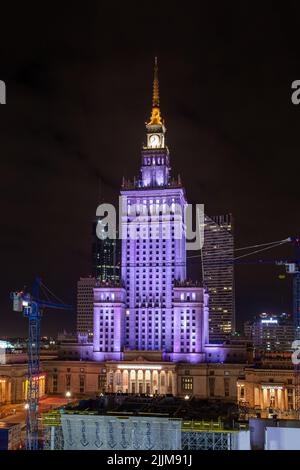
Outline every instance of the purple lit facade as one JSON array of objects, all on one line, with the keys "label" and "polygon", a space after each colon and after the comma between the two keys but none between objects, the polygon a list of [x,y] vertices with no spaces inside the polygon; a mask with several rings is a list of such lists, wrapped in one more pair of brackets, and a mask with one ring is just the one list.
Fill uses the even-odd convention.
[{"label": "purple lit facade", "polygon": [[186,268],[185,209],[187,202],[184,189],[179,178],[171,179],[170,156],[165,141],[166,130],[160,115],[157,76],[155,76],[152,115],[150,121],[146,126],[147,142],[141,153],[142,160],[139,178],[131,182],[124,180],[121,191],[122,203],[122,214],[121,231],[123,235],[122,244],[122,266],[120,286],[109,286],[102,285],[94,289],[95,300],[94,309],[94,359],[99,361],[122,360],[124,351],[161,351],[163,360],[174,362],[186,362],[197,363],[206,361],[205,349],[208,342],[208,296],[203,287],[186,280]]}]

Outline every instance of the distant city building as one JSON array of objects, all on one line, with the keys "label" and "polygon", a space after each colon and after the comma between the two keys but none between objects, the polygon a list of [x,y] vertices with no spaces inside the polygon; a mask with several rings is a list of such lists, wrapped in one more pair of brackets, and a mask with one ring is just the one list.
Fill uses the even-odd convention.
[{"label": "distant city building", "polygon": [[[116,239],[104,238],[105,230],[105,226],[101,227],[101,221],[100,219],[93,223],[93,233],[92,256],[92,276],[102,281],[118,281],[120,277],[120,261],[121,255],[120,248],[121,246],[120,241],[117,237]],[[98,234],[103,234],[103,238],[99,238]]]},{"label": "distant city building", "polygon": [[294,337],[293,321],[291,317],[284,313],[280,315],[270,315],[266,313],[262,313],[252,321],[245,322],[244,329],[245,336],[252,341],[255,349],[270,351],[288,351],[292,349],[291,347]]},{"label": "distant city building", "polygon": [[0,421],[0,450],[20,450],[22,442],[21,439],[21,423],[11,423]]},{"label": "distant city building", "polygon": [[87,277],[81,277],[77,284],[77,333],[82,334],[82,333],[87,334],[91,337],[93,336],[93,308],[94,296],[93,289],[96,284],[96,280],[114,282],[118,282],[120,275],[120,242],[118,239],[100,238],[96,235],[105,231],[105,227],[99,228],[98,224],[101,224],[101,219],[93,223],[92,265],[92,275]]},{"label": "distant city building", "polygon": [[96,279],[91,276],[89,277],[81,277],[77,284],[77,333],[86,333],[92,336],[93,330],[93,312],[94,294],[93,289],[96,284]]},{"label": "distant city building", "polygon": [[203,278],[203,284],[207,288],[209,296],[209,342],[222,342],[228,338],[235,330],[235,312],[234,289],[234,266],[232,261],[234,257],[234,243],[232,217],[229,213],[229,215],[213,216],[214,217],[205,216],[204,237],[204,244],[202,252]]}]

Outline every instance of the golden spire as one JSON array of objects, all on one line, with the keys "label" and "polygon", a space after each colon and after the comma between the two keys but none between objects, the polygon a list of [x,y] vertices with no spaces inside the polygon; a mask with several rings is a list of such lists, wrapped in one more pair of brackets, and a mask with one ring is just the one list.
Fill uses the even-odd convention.
[{"label": "golden spire", "polygon": [[153,95],[152,106],[155,107],[159,107],[159,89],[158,72],[158,68],[157,57],[155,57],[154,73],[153,90]]},{"label": "golden spire", "polygon": [[152,111],[150,120],[149,125],[162,125],[162,120],[160,115],[159,100],[159,89],[158,72],[158,68],[157,57],[155,57],[154,71],[153,92],[152,107]]}]

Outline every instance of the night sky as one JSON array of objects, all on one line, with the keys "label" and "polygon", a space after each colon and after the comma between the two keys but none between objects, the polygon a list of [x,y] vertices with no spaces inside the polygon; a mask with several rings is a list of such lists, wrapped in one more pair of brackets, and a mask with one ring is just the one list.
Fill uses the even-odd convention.
[{"label": "night sky", "polygon": [[[300,107],[291,103],[291,82],[300,78],[299,32],[300,28],[299,3],[295,1],[281,3],[269,2],[197,2],[198,9],[188,2],[53,2],[21,2],[13,6],[1,6],[0,55],[0,79],[5,80],[7,88],[7,105],[1,107],[0,120],[1,261],[0,308],[0,336],[26,334],[27,322],[20,314],[12,312],[9,292],[30,284],[37,274],[59,297],[75,305],[76,280],[91,271],[91,224],[99,201],[116,202],[123,175],[131,178],[139,173],[141,143],[145,140],[145,122],[150,116],[154,56],[158,55],[161,108],[168,129],[167,138],[174,174],[180,173],[190,202],[204,203],[207,214],[233,213],[235,220],[236,247],[279,240],[299,233],[299,192]],[[258,313],[265,311],[277,313],[291,310],[291,279],[279,280],[280,268],[267,265],[240,265],[236,270],[237,318],[238,324]],[[42,334],[56,334],[59,330],[75,330],[75,313],[48,310],[44,315]],[[261,254],[264,259],[293,258],[292,246]]]}]

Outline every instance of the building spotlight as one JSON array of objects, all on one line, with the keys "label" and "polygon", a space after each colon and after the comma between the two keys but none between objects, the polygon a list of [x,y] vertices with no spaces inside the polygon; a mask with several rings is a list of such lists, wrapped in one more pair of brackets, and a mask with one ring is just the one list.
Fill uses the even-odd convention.
[{"label": "building spotlight", "polygon": [[27,410],[29,409],[29,405],[27,402],[24,406],[24,409]]}]

